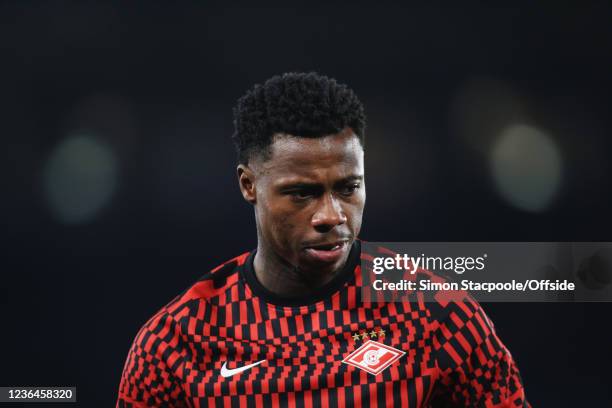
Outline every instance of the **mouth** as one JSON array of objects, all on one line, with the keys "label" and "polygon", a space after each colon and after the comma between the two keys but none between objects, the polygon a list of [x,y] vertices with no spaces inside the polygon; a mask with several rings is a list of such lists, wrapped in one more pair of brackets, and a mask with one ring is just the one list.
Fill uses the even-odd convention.
[{"label": "mouth", "polygon": [[322,263],[328,263],[335,262],[342,258],[342,257],[348,248],[348,240],[339,240],[341,241],[326,242],[322,243],[310,244],[304,248],[306,255],[314,261]]}]

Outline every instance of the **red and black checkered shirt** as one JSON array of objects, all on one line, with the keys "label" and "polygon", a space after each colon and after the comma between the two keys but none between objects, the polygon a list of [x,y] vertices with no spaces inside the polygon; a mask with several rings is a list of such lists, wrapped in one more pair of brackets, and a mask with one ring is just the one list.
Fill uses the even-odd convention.
[{"label": "red and black checkered shirt", "polygon": [[468,296],[461,300],[427,303],[417,293],[406,302],[368,303],[361,301],[360,257],[369,259],[376,254],[361,254],[360,243],[356,242],[351,251],[346,267],[313,298],[285,300],[266,290],[256,279],[253,268],[254,252],[246,253],[215,268],[151,318],[137,334],[126,361],[119,389],[117,407],[166,406],[176,407],[231,406],[297,406],[301,407],[359,405],[417,407],[441,406],[499,407],[527,407],[522,381],[511,355],[496,335],[492,324],[476,301]]}]

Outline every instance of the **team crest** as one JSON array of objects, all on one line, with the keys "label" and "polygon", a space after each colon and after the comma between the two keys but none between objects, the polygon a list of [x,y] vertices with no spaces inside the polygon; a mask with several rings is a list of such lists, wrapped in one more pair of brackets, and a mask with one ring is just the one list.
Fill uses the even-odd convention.
[{"label": "team crest", "polygon": [[345,358],[342,362],[356,367],[366,371],[371,374],[376,375],[380,373],[405,354],[405,352],[381,343],[373,340],[369,340]]}]

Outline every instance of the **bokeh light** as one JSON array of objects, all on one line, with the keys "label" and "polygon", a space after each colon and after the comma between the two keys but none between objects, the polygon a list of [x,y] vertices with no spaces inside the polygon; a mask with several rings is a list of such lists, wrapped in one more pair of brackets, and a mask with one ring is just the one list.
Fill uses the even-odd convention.
[{"label": "bokeh light", "polygon": [[44,169],[44,190],[48,205],[57,220],[67,224],[75,224],[87,222],[93,220],[104,206],[111,200],[117,186],[118,164],[115,154],[101,139],[93,135],[83,132],[71,136],[62,141],[51,153]]},{"label": "bokeh light", "polygon": [[504,129],[500,134],[492,149],[490,157],[493,177],[497,189],[503,198],[512,205],[520,209],[531,212],[539,212],[548,208],[553,201],[558,191],[562,181],[562,158],[560,150],[554,140],[545,133],[535,127],[519,124],[515,124]]}]

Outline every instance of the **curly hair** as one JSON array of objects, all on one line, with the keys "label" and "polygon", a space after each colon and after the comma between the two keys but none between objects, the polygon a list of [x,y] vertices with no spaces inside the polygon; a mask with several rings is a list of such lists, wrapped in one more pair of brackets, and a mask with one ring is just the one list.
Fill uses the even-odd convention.
[{"label": "curly hair", "polygon": [[232,137],[238,154],[238,162],[246,165],[255,154],[262,154],[264,158],[268,158],[273,135],[277,133],[284,133],[299,137],[316,138],[337,133],[349,126],[364,146],[366,121],[364,108],[354,92],[344,84],[339,84],[336,80],[316,73],[287,73],[270,78],[262,85],[257,84],[239,99],[234,110],[234,121],[235,131]]}]

